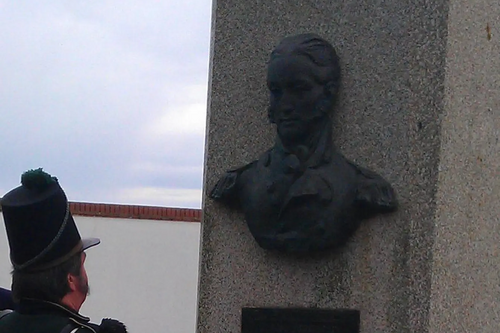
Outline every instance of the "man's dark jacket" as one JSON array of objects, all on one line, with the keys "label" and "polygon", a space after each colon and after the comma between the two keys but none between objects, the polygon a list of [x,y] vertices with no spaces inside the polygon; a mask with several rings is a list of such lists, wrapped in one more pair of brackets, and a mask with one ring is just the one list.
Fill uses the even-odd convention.
[{"label": "man's dark jacket", "polygon": [[14,312],[8,314],[0,319],[0,333],[49,333],[72,332],[73,329],[78,328],[77,333],[106,333],[111,332],[122,333],[126,333],[126,329],[124,325],[116,320],[104,319],[100,325],[90,323],[88,318],[61,305],[46,301],[32,300],[22,300]]}]

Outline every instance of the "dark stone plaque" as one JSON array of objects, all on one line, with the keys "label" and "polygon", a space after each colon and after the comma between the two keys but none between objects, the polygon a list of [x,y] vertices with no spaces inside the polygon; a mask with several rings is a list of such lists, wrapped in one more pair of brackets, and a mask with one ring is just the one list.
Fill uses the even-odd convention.
[{"label": "dark stone plaque", "polygon": [[241,333],[360,333],[360,314],[358,310],[340,309],[335,310],[319,309],[312,309],[262,308],[242,308],[242,328]]}]

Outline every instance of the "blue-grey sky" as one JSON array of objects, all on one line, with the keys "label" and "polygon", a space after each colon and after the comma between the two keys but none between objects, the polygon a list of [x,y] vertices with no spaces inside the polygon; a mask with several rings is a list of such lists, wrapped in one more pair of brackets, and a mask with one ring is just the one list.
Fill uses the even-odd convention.
[{"label": "blue-grey sky", "polygon": [[0,145],[0,196],[19,184],[21,172],[40,167],[58,177],[70,200],[75,201],[152,205],[200,208],[201,196],[208,74],[211,0],[127,0],[72,1],[60,0],[24,1],[0,0]]}]

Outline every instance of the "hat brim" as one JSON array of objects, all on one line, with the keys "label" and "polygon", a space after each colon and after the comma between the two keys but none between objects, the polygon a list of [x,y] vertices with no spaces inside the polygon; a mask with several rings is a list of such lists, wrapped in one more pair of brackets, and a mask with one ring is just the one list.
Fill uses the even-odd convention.
[{"label": "hat brim", "polygon": [[85,238],[81,240],[83,245],[82,249],[83,251],[88,249],[101,243],[99,238]]}]

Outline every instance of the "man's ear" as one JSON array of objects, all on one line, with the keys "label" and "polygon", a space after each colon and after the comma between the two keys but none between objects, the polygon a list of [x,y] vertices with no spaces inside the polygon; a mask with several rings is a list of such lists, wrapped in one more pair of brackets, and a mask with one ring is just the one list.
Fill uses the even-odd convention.
[{"label": "man's ear", "polygon": [[69,287],[72,292],[77,291],[79,284],[78,286],[79,281],[77,276],[70,274],[67,275],[68,285]]}]

